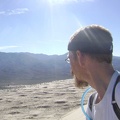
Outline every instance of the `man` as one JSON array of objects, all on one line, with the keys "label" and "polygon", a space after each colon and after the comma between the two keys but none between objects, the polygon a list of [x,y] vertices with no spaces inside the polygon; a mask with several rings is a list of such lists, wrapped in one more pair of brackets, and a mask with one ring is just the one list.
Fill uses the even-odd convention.
[{"label": "man", "polygon": [[[85,86],[89,84],[92,87],[96,90],[96,92],[94,96],[92,105],[92,109],[90,109],[89,105],[90,99],[88,102],[87,113],[90,117],[93,120],[118,120],[118,118],[113,108],[112,101],[112,96],[113,90],[116,80],[120,79],[119,77],[118,79],[119,73],[119,72],[115,70],[114,69],[112,65],[113,40],[110,32],[106,29],[101,26],[96,25],[92,25],[80,29],[78,30],[71,36],[70,41],[68,45],[69,54],[68,55],[68,59],[66,60],[70,60],[70,61],[72,72],[75,78],[77,88],[78,87]],[[120,83],[119,81],[115,88],[115,99],[120,109],[120,98],[119,91],[120,87]]]}]

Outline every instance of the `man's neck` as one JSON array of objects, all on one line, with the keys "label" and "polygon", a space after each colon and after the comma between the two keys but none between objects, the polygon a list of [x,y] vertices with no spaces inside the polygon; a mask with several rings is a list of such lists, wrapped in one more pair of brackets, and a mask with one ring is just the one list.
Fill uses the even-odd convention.
[{"label": "man's neck", "polygon": [[97,69],[92,68],[91,72],[92,80],[90,84],[97,92],[98,94],[97,102],[101,101],[107,89],[110,82],[112,76],[114,72],[114,70],[112,66],[113,65],[102,64],[101,65],[95,66],[93,66]]}]

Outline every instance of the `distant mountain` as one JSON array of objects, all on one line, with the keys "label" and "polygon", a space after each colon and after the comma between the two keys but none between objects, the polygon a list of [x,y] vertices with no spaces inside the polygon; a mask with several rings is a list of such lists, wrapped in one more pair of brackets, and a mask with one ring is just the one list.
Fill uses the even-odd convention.
[{"label": "distant mountain", "polygon": [[4,83],[11,84],[33,84],[37,83],[46,82],[54,80],[67,79],[71,77],[70,72],[70,66],[69,64],[65,62],[65,57],[66,59],[67,54],[61,55],[47,55],[41,54],[23,53],[2,53],[1,51],[0,56],[0,84],[6,84]]},{"label": "distant mountain", "polygon": [[[0,85],[9,84],[33,84],[45,82],[56,80],[67,79],[71,78],[70,71],[70,64],[66,63],[65,60],[67,54],[61,55],[47,55],[41,54],[23,53],[6,53],[0,52]],[[113,64],[116,69],[120,70],[120,57],[114,57],[113,60]]]},{"label": "distant mountain", "polygon": [[113,64],[114,68],[120,71],[120,57],[118,57],[114,56],[113,59]]}]

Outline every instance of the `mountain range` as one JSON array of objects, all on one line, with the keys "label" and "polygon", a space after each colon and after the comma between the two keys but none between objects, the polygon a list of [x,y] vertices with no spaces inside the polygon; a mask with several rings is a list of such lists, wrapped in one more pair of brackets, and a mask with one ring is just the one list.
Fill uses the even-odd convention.
[{"label": "mountain range", "polygon": [[[8,53],[0,52],[0,85],[19,84],[35,84],[45,82],[50,82],[54,80],[60,80],[73,78],[72,77],[70,73],[70,64],[66,63],[65,58],[66,60],[67,54],[68,53],[61,55],[48,55],[42,54],[24,53]],[[114,55],[113,60],[113,65],[115,68],[116,69],[120,70],[120,66],[119,61],[120,63],[120,57],[115,57]]]}]

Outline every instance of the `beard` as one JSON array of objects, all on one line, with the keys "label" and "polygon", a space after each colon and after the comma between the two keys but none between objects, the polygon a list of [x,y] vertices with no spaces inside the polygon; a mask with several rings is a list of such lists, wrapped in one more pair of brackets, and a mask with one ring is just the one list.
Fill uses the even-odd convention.
[{"label": "beard", "polygon": [[71,69],[71,74],[73,77],[75,81],[75,86],[79,88],[82,88],[88,86],[88,83],[85,81],[83,81],[77,78]]}]

